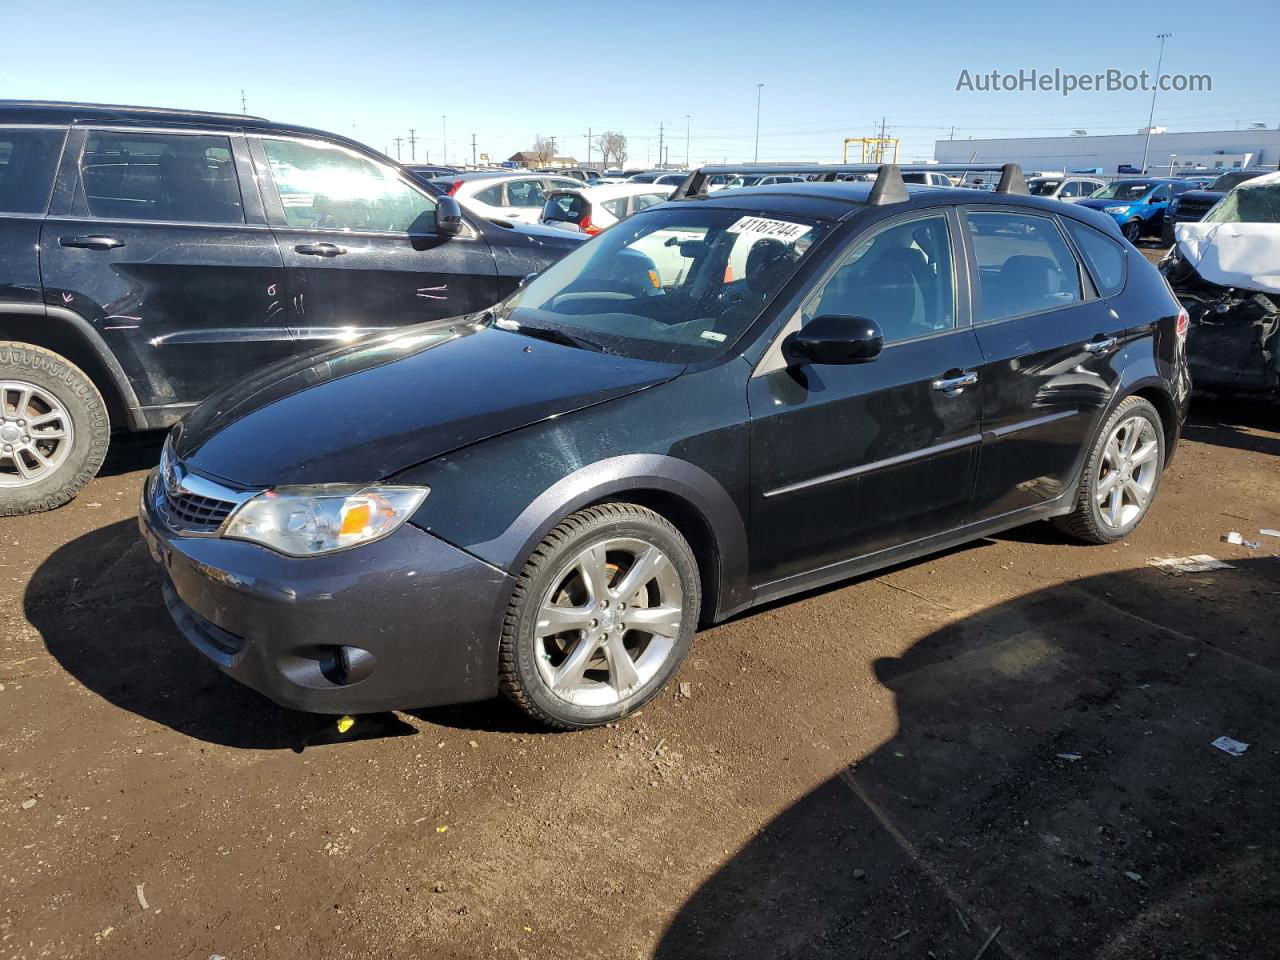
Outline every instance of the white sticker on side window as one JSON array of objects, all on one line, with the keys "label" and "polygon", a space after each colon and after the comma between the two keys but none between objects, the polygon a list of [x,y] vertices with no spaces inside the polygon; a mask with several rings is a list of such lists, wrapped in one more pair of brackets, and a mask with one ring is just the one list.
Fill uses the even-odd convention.
[{"label": "white sticker on side window", "polygon": [[727,229],[729,233],[747,234],[787,241],[794,241],[811,231],[811,226],[797,223],[752,216],[744,216]]}]

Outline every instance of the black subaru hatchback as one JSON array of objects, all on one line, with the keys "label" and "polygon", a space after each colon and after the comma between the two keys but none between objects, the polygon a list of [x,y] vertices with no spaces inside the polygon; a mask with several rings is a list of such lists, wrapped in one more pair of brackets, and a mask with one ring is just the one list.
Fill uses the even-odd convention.
[{"label": "black subaru hatchback", "polygon": [[572,729],[612,721],[651,699],[680,667],[698,627],[760,603],[1045,517],[1090,543],[1127,537],[1148,511],[1179,435],[1189,392],[1183,344],[1187,319],[1157,271],[1097,212],[1027,196],[1019,170],[1006,168],[999,193],[904,186],[897,167],[881,168],[875,184],[833,181],[848,168],[779,168],[819,179],[702,195],[714,167],[693,173],[671,201],[639,214],[574,251],[489,311],[403,329],[285,362],[215,394],[175,427],[143,495],[141,529],[164,574],[164,599],[183,634],[226,672],[286,706],[336,714],[481,699],[503,691],[541,722]]}]

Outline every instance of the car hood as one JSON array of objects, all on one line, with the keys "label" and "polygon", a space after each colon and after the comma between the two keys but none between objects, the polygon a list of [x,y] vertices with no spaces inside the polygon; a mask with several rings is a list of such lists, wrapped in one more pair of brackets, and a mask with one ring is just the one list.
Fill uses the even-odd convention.
[{"label": "car hood", "polygon": [[1094,209],[1101,209],[1111,206],[1131,206],[1140,205],[1139,201],[1108,200],[1093,198],[1086,198],[1078,201],[1078,205]]},{"label": "car hood", "polygon": [[1174,229],[1178,254],[1206,281],[1221,286],[1280,295],[1280,223],[1207,223],[1202,221],[1178,223]]},{"label": "car hood", "polygon": [[377,481],[415,464],[481,440],[590,405],[629,394],[679,375],[682,366],[631,359],[535,339],[483,323],[443,321],[409,327],[340,347],[331,347],[272,366],[212,396],[185,417],[173,433],[174,452],[190,470],[242,486]]},{"label": "car hood", "polygon": [[1211,203],[1215,203],[1225,195],[1226,191],[1190,190],[1182,193],[1176,198],[1178,201],[1193,200],[1206,201]]}]

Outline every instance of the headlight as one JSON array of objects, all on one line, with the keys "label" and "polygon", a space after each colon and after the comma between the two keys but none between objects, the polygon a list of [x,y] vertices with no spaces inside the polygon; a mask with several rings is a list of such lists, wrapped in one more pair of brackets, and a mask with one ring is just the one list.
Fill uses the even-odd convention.
[{"label": "headlight", "polygon": [[1112,206],[1108,207],[1104,207],[1103,209],[1105,213],[1115,215],[1128,213],[1129,208],[1128,206]]},{"label": "headlight", "polygon": [[222,537],[252,541],[289,556],[301,557],[325,554],[374,541],[392,533],[416,510],[430,492],[424,487],[383,485],[333,485],[285,486],[266,491],[245,502],[232,516]]}]

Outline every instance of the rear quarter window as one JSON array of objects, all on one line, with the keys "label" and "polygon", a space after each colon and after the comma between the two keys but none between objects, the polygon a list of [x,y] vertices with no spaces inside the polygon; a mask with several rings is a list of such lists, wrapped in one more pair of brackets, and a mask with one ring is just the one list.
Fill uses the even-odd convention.
[{"label": "rear quarter window", "polygon": [[1123,289],[1125,278],[1125,251],[1121,245],[1097,230],[1064,217],[1064,222],[1071,237],[1080,251],[1093,278],[1100,296],[1105,297],[1117,294]]},{"label": "rear quarter window", "polygon": [[43,213],[46,208],[66,132],[64,129],[0,129],[0,213]]},{"label": "rear quarter window", "polygon": [[497,206],[502,206],[502,185],[498,184],[480,191],[475,194],[475,199],[480,202],[488,205]]}]

